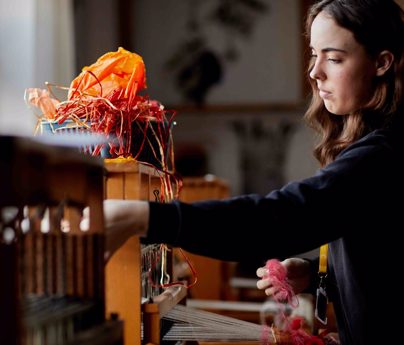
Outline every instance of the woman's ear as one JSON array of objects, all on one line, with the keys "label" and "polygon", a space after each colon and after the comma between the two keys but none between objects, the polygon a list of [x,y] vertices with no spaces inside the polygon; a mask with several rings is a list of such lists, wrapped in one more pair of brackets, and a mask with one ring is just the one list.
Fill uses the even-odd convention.
[{"label": "woman's ear", "polygon": [[383,76],[389,69],[393,63],[394,59],[394,55],[389,51],[385,50],[378,54],[379,55],[376,62],[376,75],[379,76]]}]

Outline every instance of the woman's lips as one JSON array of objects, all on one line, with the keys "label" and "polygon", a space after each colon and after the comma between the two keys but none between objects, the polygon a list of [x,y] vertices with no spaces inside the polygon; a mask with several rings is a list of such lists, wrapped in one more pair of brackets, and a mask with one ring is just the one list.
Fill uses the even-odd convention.
[{"label": "woman's lips", "polygon": [[331,93],[327,91],[321,90],[319,90],[319,94],[321,98],[325,99],[330,97],[331,95]]}]

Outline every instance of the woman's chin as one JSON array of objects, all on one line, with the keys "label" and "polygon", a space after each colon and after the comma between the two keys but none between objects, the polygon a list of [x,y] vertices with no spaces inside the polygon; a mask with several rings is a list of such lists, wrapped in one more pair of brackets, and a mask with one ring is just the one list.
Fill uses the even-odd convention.
[{"label": "woman's chin", "polygon": [[350,112],[348,112],[344,109],[339,108],[334,105],[329,103],[330,102],[324,102],[325,107],[327,110],[329,112],[334,115],[341,116],[347,115]]}]

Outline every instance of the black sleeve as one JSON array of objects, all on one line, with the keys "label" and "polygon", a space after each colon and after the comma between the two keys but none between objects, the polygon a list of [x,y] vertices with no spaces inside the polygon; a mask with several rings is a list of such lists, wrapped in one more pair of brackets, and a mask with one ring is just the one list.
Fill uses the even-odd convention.
[{"label": "black sleeve", "polygon": [[220,201],[204,201],[187,204],[178,201],[168,204],[150,203],[150,220],[147,241],[168,243],[198,254],[225,260],[240,261],[249,259],[256,261],[296,255],[317,248],[323,244],[334,240],[357,228],[364,218],[357,206],[369,204],[373,193],[377,192],[381,170],[386,156],[378,146],[363,144],[351,147],[342,154],[332,163],[312,177],[298,182],[293,182],[265,196],[253,195],[240,196]]}]

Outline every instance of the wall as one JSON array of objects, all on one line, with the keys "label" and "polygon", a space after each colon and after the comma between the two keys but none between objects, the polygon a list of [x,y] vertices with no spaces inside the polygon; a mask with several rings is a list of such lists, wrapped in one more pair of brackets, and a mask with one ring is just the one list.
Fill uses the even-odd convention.
[{"label": "wall", "polygon": [[[238,59],[225,62],[223,51],[228,43],[228,33],[208,20],[208,13],[217,2],[205,1],[149,0],[136,2],[133,25],[135,51],[143,57],[147,67],[148,94],[175,109],[178,105],[177,125],[174,130],[174,139],[178,152],[184,147],[198,146],[205,150],[207,157],[207,171],[230,181],[232,194],[247,193],[266,193],[289,180],[308,176],[318,167],[311,155],[313,139],[302,123],[304,108],[302,100],[302,41],[300,0],[267,0],[268,11],[257,17],[251,34],[248,39],[232,38],[239,53]],[[182,105],[191,103],[182,94],[176,83],[175,74],[167,66],[167,62],[182,43],[189,41],[197,35],[189,29],[190,16],[201,25],[197,34],[205,38],[207,47],[220,57],[223,68],[222,81],[209,89],[203,109],[184,109]],[[274,110],[273,104],[286,105],[284,110]],[[192,56],[195,51],[183,51],[183,55]],[[184,61],[184,56],[178,56],[178,60]],[[222,105],[225,110],[218,110]]]},{"label": "wall", "polygon": [[311,154],[313,142],[312,132],[302,123],[303,108],[301,111],[265,112],[248,114],[235,112],[231,114],[209,113],[191,113],[178,115],[177,124],[174,128],[174,140],[177,147],[198,145],[206,151],[208,158],[208,171],[229,181],[232,195],[243,193],[256,193],[265,194],[288,181],[310,176],[317,169],[317,164]]},{"label": "wall", "polygon": [[44,88],[45,80],[60,85],[65,85],[70,82],[74,72],[74,50],[72,24],[72,0],[16,0],[14,1],[1,1],[0,8],[0,133],[8,133],[29,135],[33,133],[36,117],[24,102],[24,90],[29,87],[37,87]]},{"label": "wall", "polygon": [[[268,5],[268,11],[255,19],[251,35],[245,39],[239,38],[234,34],[230,37],[222,26],[215,25],[208,19],[208,15],[216,1],[189,1],[167,0],[163,2],[156,0],[147,1],[136,1],[134,23],[134,45],[136,52],[144,58],[147,68],[149,93],[165,103],[176,104],[187,102],[181,96],[170,70],[164,67],[167,61],[184,41],[191,39],[194,35],[187,26],[191,11],[197,11],[198,20],[201,27],[200,33],[207,42],[208,48],[218,53],[222,61],[227,42],[230,38],[235,44],[240,54],[236,61],[225,63],[223,80],[210,91],[206,104],[234,104],[280,102],[297,102],[301,100],[301,62],[302,56],[299,1],[293,0],[273,0],[265,1]],[[184,55],[191,55],[193,51],[187,51]]]},{"label": "wall", "polygon": [[[315,168],[310,158],[311,140],[308,135],[301,136],[303,107],[293,106],[294,110],[279,111],[265,105],[278,104],[301,105],[301,50],[300,11],[299,2],[295,0],[274,0],[266,1],[269,10],[256,18],[251,35],[247,39],[229,36],[222,28],[213,25],[205,18],[209,10],[217,1],[205,1],[151,0],[145,1],[137,0],[134,7],[133,24],[133,44],[135,51],[142,55],[146,63],[148,83],[148,93],[168,106],[179,107],[174,139],[177,147],[196,143],[204,148],[208,157],[208,171],[228,179],[232,187],[232,193],[251,192],[265,193],[281,184],[288,179],[306,175]],[[67,85],[82,67],[93,62],[102,54],[117,48],[118,22],[116,3],[108,0],[85,0],[75,3],[75,19],[73,23],[72,0],[18,0],[10,2],[1,1],[0,17],[0,133],[32,134],[36,118],[23,101],[24,90],[28,87],[44,87],[44,82],[48,81],[60,85]],[[206,100],[207,107],[204,111],[184,110],[180,107],[188,102],[181,95],[169,70],[164,69],[164,64],[183,40],[187,38],[186,23],[190,13],[188,5],[199,6],[198,19],[205,24],[201,31],[208,43],[209,48],[217,52],[223,60],[224,50],[230,38],[240,54],[238,59],[223,64],[222,82],[211,89]],[[217,110],[217,105],[229,105],[232,110]],[[73,27],[76,31],[76,54],[73,45],[74,34]],[[282,134],[282,129],[291,125],[290,132]],[[309,157],[300,162],[290,157]],[[258,112],[253,108],[263,106]]]}]

